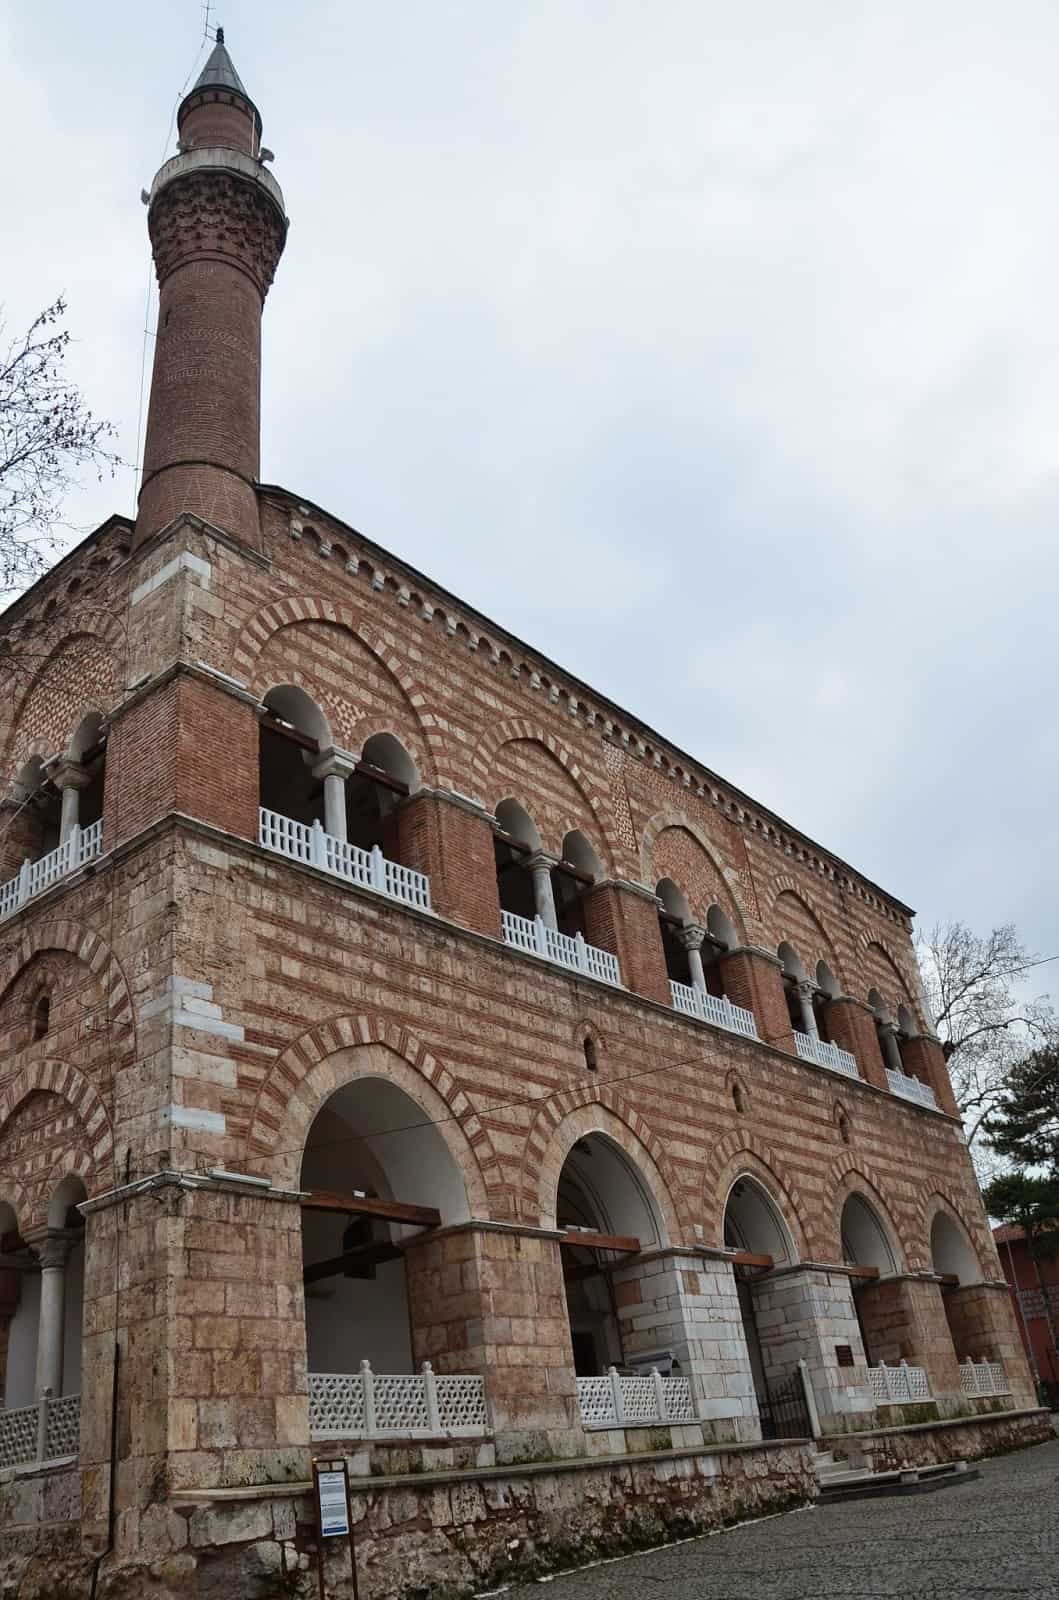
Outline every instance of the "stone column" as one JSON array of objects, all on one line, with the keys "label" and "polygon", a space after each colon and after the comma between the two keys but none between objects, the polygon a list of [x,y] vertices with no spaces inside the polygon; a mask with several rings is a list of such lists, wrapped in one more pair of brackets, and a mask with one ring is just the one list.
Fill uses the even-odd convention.
[{"label": "stone column", "polygon": [[690,923],[677,930],[677,937],[688,957],[692,987],[703,992],[708,992],[701,952],[706,930]]},{"label": "stone column", "polygon": [[38,1398],[47,1387],[56,1398],[62,1391],[66,1261],[74,1235],[64,1230],[45,1229],[27,1238],[40,1264],[41,1282],[35,1389]]},{"label": "stone column", "polygon": [[802,1018],[802,1031],[812,1039],[818,1039],[818,1031],[813,1004],[814,987],[811,982],[804,981],[797,984],[796,991]]},{"label": "stone column", "polygon": [[60,843],[64,843],[79,821],[79,794],[91,781],[91,776],[79,762],[63,759],[50,768],[48,774],[61,796]]},{"label": "stone column", "polygon": [[557,1231],[483,1221],[473,1221],[409,1238],[403,1242],[414,1364],[430,1359],[437,1373],[483,1374],[499,1462],[584,1454],[585,1442],[579,1412],[559,1238]]},{"label": "stone column", "polygon": [[312,769],[313,776],[323,780],[324,789],[325,831],[342,842],[347,841],[346,790],[347,779],[355,770],[357,760],[356,756],[335,747],[325,751]]},{"label": "stone column", "polygon": [[659,904],[656,896],[643,886],[626,880],[608,880],[587,890],[581,900],[587,941],[618,956],[621,981],[624,987],[648,999],[670,1007],[671,997],[658,916]]},{"label": "stone column", "polygon": [[689,1379],[695,1411],[707,1439],[717,1442],[748,1442],[761,1437],[750,1356],[743,1327],[734,1270],[726,1252],[675,1248],[646,1254],[612,1269],[614,1295],[626,1359],[669,1351],[676,1361],[675,1372]]},{"label": "stone column", "polygon": [[[753,1284],[755,1316],[767,1382],[771,1385],[792,1377],[801,1359],[806,1362],[823,1432],[848,1431],[866,1423],[874,1407],[863,1373],[867,1363],[848,1274],[843,1268],[805,1264],[771,1271]],[[853,1366],[839,1365],[839,1351],[852,1353]]]},{"label": "stone column", "polygon": [[430,879],[431,905],[439,915],[493,938],[501,937],[500,904],[493,843],[495,819],[477,800],[449,791],[422,787],[400,804],[395,812],[400,862],[425,874]]},{"label": "stone column", "polygon": [[527,858],[526,864],[532,875],[536,914],[541,918],[546,927],[554,931],[558,928],[557,916],[551,874],[552,870],[557,863],[555,858],[542,853],[538,853]]},{"label": "stone column", "polygon": [[881,1050],[876,1032],[874,1014],[866,1003],[846,994],[831,998],[828,1007],[828,1027],[834,1044],[854,1055],[862,1077],[877,1089],[888,1090]]},{"label": "stone column", "polygon": [[782,963],[772,953],[756,947],[746,946],[730,951],[719,959],[724,992],[733,1003],[754,1012],[759,1037],[765,1042],[792,1054],[795,1050],[792,1027],[788,1013],[782,978]]},{"label": "stone column", "polygon": [[897,1072],[904,1072],[903,1064],[897,1040],[897,1028],[892,1022],[881,1023],[877,1027],[885,1064],[888,1069]]}]

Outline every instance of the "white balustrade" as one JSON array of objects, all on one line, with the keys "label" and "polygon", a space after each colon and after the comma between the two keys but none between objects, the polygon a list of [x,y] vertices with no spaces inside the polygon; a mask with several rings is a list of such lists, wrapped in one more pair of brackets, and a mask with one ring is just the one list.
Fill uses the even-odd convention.
[{"label": "white balustrade", "polygon": [[586,942],[580,932],[571,937],[548,927],[540,916],[530,919],[502,910],[502,929],[505,942],[515,948],[616,986],[621,986],[620,971],[617,959],[613,954]]},{"label": "white balustrade", "polygon": [[749,1038],[758,1038],[755,1019],[751,1011],[733,1004],[727,997],[719,997],[698,988],[670,980],[670,990],[673,1007],[684,1014],[693,1016]]},{"label": "white balustrade", "polygon": [[102,841],[102,818],[85,828],[75,825],[65,841],[46,855],[34,862],[25,861],[17,875],[0,886],[0,919],[7,917],[29,900],[70,874],[101,853]]},{"label": "white balustrade", "polygon": [[579,1401],[583,1425],[588,1430],[610,1428],[648,1426],[669,1423],[690,1423],[696,1421],[689,1380],[683,1377],[663,1377],[654,1368],[648,1376],[624,1376],[612,1366],[606,1375],[598,1377],[581,1377],[577,1379]]},{"label": "white balustrade", "polygon": [[867,1369],[874,1402],[878,1406],[929,1402],[932,1398],[928,1376],[925,1368],[910,1365],[903,1359],[897,1366],[888,1366],[884,1361]]},{"label": "white balustrade", "polygon": [[1013,1392],[1003,1364],[984,1360],[978,1363],[969,1358],[960,1367],[961,1389],[964,1395],[971,1397],[1007,1395]]},{"label": "white balustrade", "polygon": [[327,833],[318,821],[307,825],[261,807],[259,814],[259,843],[265,848],[300,863],[313,866],[345,881],[426,911],[431,910],[429,880],[425,875],[386,858],[378,846],[365,850]]},{"label": "white balustrade", "polygon": [[31,1406],[8,1410],[0,1407],[0,1468],[34,1465],[41,1462],[78,1456],[80,1440],[80,1395],[67,1396],[55,1399],[47,1389],[38,1403]]},{"label": "white balustrade", "polygon": [[894,1094],[933,1108],[938,1107],[933,1088],[910,1075],[887,1067],[886,1074],[889,1090]]},{"label": "white balustrade", "polygon": [[850,1053],[827,1041],[810,1036],[795,1029],[794,1036],[797,1056],[802,1060],[811,1062],[851,1078],[859,1078],[860,1074],[855,1057]]},{"label": "white balustrade", "polygon": [[421,1374],[375,1374],[366,1360],[356,1374],[309,1374],[311,1439],[409,1437],[480,1436],[489,1430],[483,1377],[475,1375],[435,1374],[429,1362],[424,1364]]}]

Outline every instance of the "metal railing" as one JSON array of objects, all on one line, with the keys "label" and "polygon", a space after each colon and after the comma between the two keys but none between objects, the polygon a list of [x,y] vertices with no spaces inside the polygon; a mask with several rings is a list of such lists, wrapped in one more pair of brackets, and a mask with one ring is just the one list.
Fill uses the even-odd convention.
[{"label": "metal railing", "polygon": [[483,1377],[475,1375],[434,1374],[430,1363],[424,1363],[420,1374],[375,1374],[365,1359],[356,1374],[309,1374],[310,1430],[311,1439],[407,1437],[480,1436],[489,1430]]},{"label": "metal railing", "polygon": [[343,880],[423,910],[431,910],[429,880],[425,875],[386,858],[378,846],[366,850],[330,835],[318,821],[305,825],[281,814],[259,808],[259,842],[262,847],[300,863],[313,866]]},{"label": "metal railing", "polygon": [[796,1030],[794,1036],[797,1056],[804,1061],[809,1061],[833,1071],[852,1078],[859,1078],[860,1075],[855,1056],[831,1043]]},{"label": "metal railing", "polygon": [[758,1038],[753,1012],[734,1004],[725,997],[719,997],[699,988],[670,980],[671,1001],[674,1008],[684,1014],[693,1016],[750,1038]]},{"label": "metal railing", "polygon": [[883,1362],[868,1368],[868,1376],[875,1406],[929,1402],[932,1398],[928,1375],[925,1369],[919,1366],[913,1366],[902,1360],[897,1366],[889,1366]]},{"label": "metal railing", "polygon": [[547,926],[539,915],[531,919],[503,910],[501,916],[504,941],[512,947],[554,962],[570,969],[616,986],[621,986],[620,970],[617,958],[611,953],[588,943],[580,932],[571,937]]},{"label": "metal railing", "polygon": [[0,886],[0,919],[7,917],[25,903],[100,854],[102,843],[102,818],[84,828],[74,825],[66,839],[56,848],[36,861],[24,861],[18,874]]},{"label": "metal railing", "polygon": [[1003,1364],[984,1360],[977,1364],[969,1357],[966,1362],[960,1364],[961,1392],[968,1397],[1009,1395],[1012,1389]]},{"label": "metal railing", "polygon": [[28,1465],[78,1456],[80,1443],[80,1395],[53,1398],[49,1389],[45,1391],[35,1405],[8,1410],[0,1407],[0,1468]]},{"label": "metal railing", "polygon": [[902,1072],[887,1067],[886,1074],[889,1090],[894,1094],[933,1108],[938,1107],[933,1089],[916,1078]]},{"label": "metal railing", "polygon": [[648,1376],[623,1376],[612,1366],[606,1375],[598,1377],[579,1377],[576,1382],[583,1425],[587,1430],[607,1428],[646,1426],[667,1423],[690,1423],[696,1421],[689,1380],[685,1377],[662,1377],[655,1368]]}]

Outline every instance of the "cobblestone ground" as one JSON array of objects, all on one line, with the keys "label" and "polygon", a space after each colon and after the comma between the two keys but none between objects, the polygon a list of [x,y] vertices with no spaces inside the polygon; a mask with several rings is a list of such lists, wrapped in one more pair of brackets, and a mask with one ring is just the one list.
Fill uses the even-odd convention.
[{"label": "cobblestone ground", "polygon": [[[1016,1596],[1031,1600],[1059,1600],[1059,1439],[1053,1442],[979,1464],[980,1480],[927,1495],[829,1505],[737,1527],[725,1533],[554,1578],[548,1600],[613,1600],[617,1596],[648,1600],[656,1593],[668,1600],[837,1600],[972,1600]],[[540,1584],[509,1590],[504,1600],[541,1600]]]}]

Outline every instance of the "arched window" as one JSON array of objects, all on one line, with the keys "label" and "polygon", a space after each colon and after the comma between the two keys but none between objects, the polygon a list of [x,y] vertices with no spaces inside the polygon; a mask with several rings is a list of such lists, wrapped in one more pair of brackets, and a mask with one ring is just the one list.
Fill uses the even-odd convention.
[{"label": "arched window", "polygon": [[264,714],[260,724],[259,758],[260,805],[265,810],[305,825],[324,821],[323,779],[313,774],[322,752],[332,746],[331,733],[326,717],[307,693],[295,685],[285,684],[272,688],[264,698]]},{"label": "arched window", "polygon": [[527,862],[541,849],[541,839],[536,825],[519,801],[509,798],[500,802],[496,808],[496,828],[494,834],[494,855],[501,909],[511,915],[529,920],[534,919],[538,909],[534,874]]},{"label": "arched window", "polygon": [[593,846],[580,830],[572,830],[566,834],[563,841],[561,859],[552,870],[551,876],[557,923],[560,931],[571,936],[580,933],[584,936],[586,931],[582,896],[604,877],[602,865]]},{"label": "arched window", "polygon": [[[777,1429],[771,1386],[776,1379],[785,1379],[793,1368],[789,1327],[777,1321],[768,1298],[775,1286],[768,1278],[762,1280],[762,1266],[742,1262],[734,1267],[744,1341],[763,1438],[775,1436]],[[737,1179],[730,1190],[724,1213],[724,1247],[764,1260],[770,1257],[776,1266],[792,1263],[798,1258],[791,1235],[775,1201],[762,1184],[747,1173]]]},{"label": "arched window", "polygon": [[[83,718],[71,740],[64,761],[57,769],[54,780],[62,792],[64,833],[74,821],[84,830],[102,819],[103,810],[107,736],[102,715],[94,711]],[[68,798],[67,787],[73,791]]]},{"label": "arched window", "polygon": [[591,1035],[585,1035],[583,1042],[583,1051],[586,1070],[594,1073],[598,1067],[598,1054],[596,1042]]},{"label": "arched window", "polygon": [[884,1063],[887,1069],[898,1072],[903,1072],[903,1065],[889,1009],[879,992],[873,988],[868,995],[868,1002],[872,1010],[875,1024],[876,1033]]},{"label": "arched window", "polygon": [[841,991],[838,983],[827,964],[821,960],[817,963],[816,976],[816,987],[812,997],[813,1010],[819,1037],[828,1042],[832,1041],[828,1013],[831,1001],[839,995]]},{"label": "arched window", "polygon": [[782,966],[783,984],[789,1017],[794,1030],[811,1037],[816,1034],[816,1021],[812,1003],[811,988],[803,962],[795,949],[790,943],[784,942],[779,945],[777,953]]},{"label": "arched window", "polygon": [[36,755],[23,766],[13,787],[14,814],[9,825],[13,848],[11,863],[12,870],[23,859],[35,862],[56,849],[60,842],[62,806],[59,792],[46,773],[42,759]]},{"label": "arched window", "polygon": [[49,1030],[50,1024],[51,1002],[49,996],[45,994],[40,994],[35,1001],[32,1010],[31,1039],[35,1042],[45,1037]]},{"label": "arched window", "polygon": [[349,842],[366,850],[378,845],[387,857],[400,862],[402,855],[397,809],[401,802],[420,788],[420,775],[412,758],[400,740],[388,732],[379,732],[368,738],[363,747],[360,759],[345,780],[346,836]]},{"label": "arched window", "polygon": [[660,903],[659,924],[667,972],[671,981],[690,987],[693,981],[688,949],[681,933],[691,921],[689,904],[685,895],[670,878],[663,878],[656,886],[656,895]]}]

